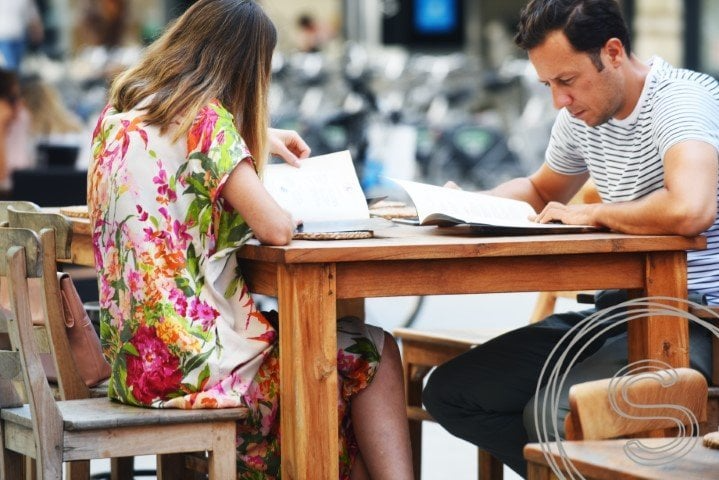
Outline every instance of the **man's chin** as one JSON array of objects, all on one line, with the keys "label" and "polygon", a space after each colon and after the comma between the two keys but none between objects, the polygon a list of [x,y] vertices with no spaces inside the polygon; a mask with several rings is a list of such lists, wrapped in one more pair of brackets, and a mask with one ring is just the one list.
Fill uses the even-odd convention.
[{"label": "man's chin", "polygon": [[580,119],[588,126],[592,128],[600,126],[608,122],[611,117],[608,117],[599,119],[587,116],[584,117]]}]

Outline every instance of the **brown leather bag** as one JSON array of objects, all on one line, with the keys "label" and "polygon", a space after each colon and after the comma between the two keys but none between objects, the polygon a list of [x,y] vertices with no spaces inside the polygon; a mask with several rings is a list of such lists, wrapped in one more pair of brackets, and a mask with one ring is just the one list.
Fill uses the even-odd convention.
[{"label": "brown leather bag", "polygon": [[[93,386],[109,378],[111,371],[110,366],[104,358],[99,338],[85,310],[81,299],[70,276],[66,273],[58,272],[57,275],[61,293],[65,325],[71,352],[80,376],[88,387]],[[30,279],[28,284],[31,301],[31,313],[34,325],[44,325],[44,313],[42,303],[42,279]],[[41,353],[40,356],[48,381],[57,382],[57,374],[53,360],[49,353]],[[0,310],[5,310],[5,315],[9,314],[11,310],[8,293],[7,282],[1,282],[0,287]],[[0,334],[0,344],[9,343],[5,334]]]}]

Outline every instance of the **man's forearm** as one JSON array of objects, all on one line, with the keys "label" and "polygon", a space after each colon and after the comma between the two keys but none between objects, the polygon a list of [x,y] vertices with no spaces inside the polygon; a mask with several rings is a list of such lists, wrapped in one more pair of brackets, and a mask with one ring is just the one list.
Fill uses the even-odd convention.
[{"label": "man's forearm", "polygon": [[716,209],[706,208],[697,208],[672,198],[669,192],[665,189],[660,189],[641,199],[633,201],[608,204],[596,204],[591,206],[594,210],[594,217],[598,223],[612,230],[624,233],[641,234],[677,234],[687,236],[693,236],[701,233],[712,225],[716,213]]},{"label": "man's forearm", "polygon": [[503,183],[484,193],[502,197],[522,200],[528,203],[534,208],[536,212],[540,212],[547,203],[539,194],[534,185],[528,177],[518,177]]}]

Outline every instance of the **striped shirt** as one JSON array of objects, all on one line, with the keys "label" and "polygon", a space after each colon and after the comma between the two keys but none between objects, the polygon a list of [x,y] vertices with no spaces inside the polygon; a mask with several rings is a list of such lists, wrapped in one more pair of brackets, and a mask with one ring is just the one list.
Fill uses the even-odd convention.
[{"label": "striped shirt", "polygon": [[[604,203],[636,200],[664,186],[663,158],[669,148],[682,141],[695,140],[707,142],[719,150],[719,83],[708,75],[673,67],[660,58],[654,56],[649,63],[651,67],[639,100],[633,112],[623,120],[612,119],[598,127],[589,127],[583,121],[574,118],[563,108],[554,125],[546,156],[547,165],[556,172],[571,175],[589,172]],[[719,220],[703,234],[707,237],[708,246],[706,250],[688,252],[688,284],[690,292],[702,293],[710,304],[719,304]]]}]

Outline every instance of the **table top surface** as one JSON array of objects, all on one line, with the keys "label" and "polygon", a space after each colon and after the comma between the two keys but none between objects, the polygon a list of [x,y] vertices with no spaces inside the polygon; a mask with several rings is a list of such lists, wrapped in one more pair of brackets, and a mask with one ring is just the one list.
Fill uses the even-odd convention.
[{"label": "table top surface", "polygon": [[[706,249],[706,239],[701,236],[689,238],[673,235],[630,235],[610,232],[592,233],[504,236],[492,236],[472,234],[461,227],[451,227],[445,228],[399,225],[375,231],[373,238],[340,240],[294,240],[286,246],[269,246],[260,244],[257,240],[251,240],[240,250],[240,258],[285,263],[305,263],[343,261],[435,259],[446,258],[525,256],[530,255],[554,255],[600,253],[620,253]],[[88,219],[67,217],[72,222],[74,234],[90,236],[91,227]]]},{"label": "table top surface", "polygon": [[404,226],[398,226],[376,231],[374,238],[355,240],[331,240],[327,241],[295,240],[286,246],[272,247],[262,245],[254,239],[247,243],[240,252],[240,258],[287,263],[329,262],[334,261],[401,260],[479,257],[507,257],[514,256],[638,252],[703,249],[707,247],[705,237],[686,238],[674,235],[630,235],[615,233],[586,233],[512,236],[484,236],[464,233],[468,231],[457,227],[444,228]]}]

